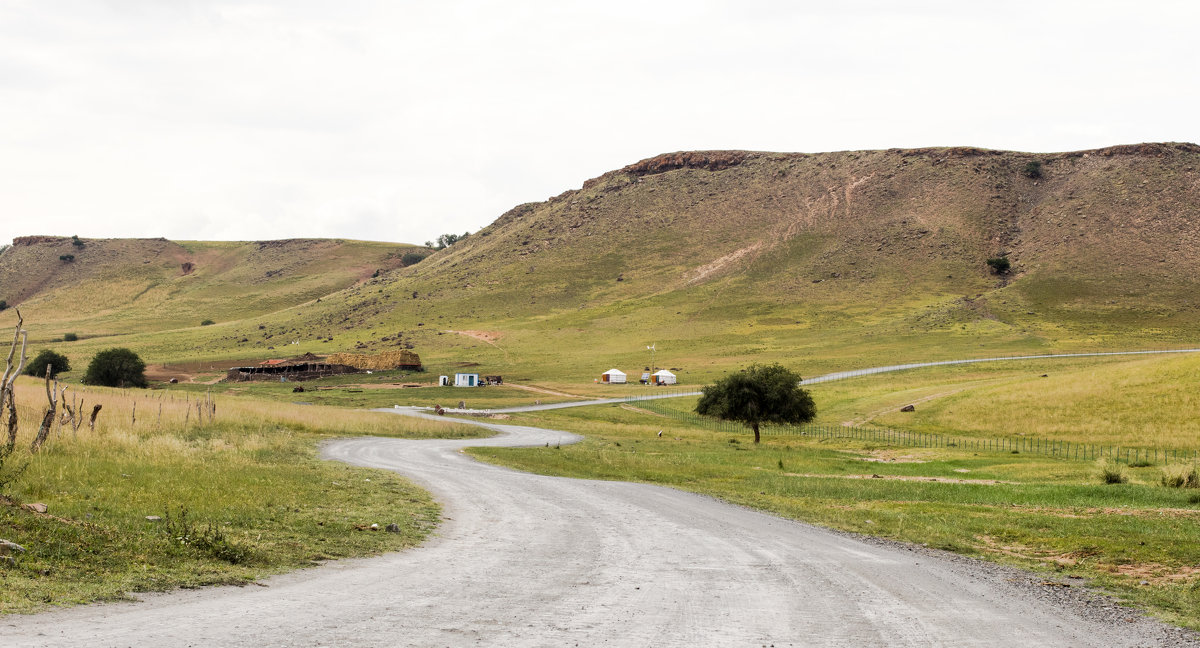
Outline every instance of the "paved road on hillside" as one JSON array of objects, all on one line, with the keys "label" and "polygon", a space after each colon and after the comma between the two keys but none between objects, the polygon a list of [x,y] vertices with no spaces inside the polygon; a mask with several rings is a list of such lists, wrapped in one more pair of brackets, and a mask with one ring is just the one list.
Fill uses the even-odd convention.
[{"label": "paved road on hillside", "polygon": [[487,425],[503,434],[491,439],[418,441],[375,438],[344,440],[326,446],[326,458],[399,471],[429,488],[444,505],[446,519],[434,538],[420,548],[377,558],[346,561],[266,580],[265,587],[217,588],[147,596],[143,602],[90,606],[34,616],[0,618],[0,645],[6,646],[665,646],[1116,646],[1195,645],[1175,630],[1099,601],[1087,602],[1078,588],[1047,587],[1024,573],[920,549],[862,540],[663,487],[536,476],[476,462],[459,452],[465,446],[553,445],[575,439],[570,434],[518,426]]}]

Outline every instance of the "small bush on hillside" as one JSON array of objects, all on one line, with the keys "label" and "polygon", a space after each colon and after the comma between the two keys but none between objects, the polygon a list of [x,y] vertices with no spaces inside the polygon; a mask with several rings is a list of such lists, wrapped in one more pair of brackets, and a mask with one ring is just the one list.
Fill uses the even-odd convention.
[{"label": "small bush on hillside", "polygon": [[1165,487],[1176,488],[1200,488],[1200,474],[1196,465],[1177,464],[1179,465],[1168,465],[1163,467],[1160,479],[1161,484]]},{"label": "small bush on hillside", "polygon": [[1025,166],[1022,172],[1027,178],[1036,179],[1042,177],[1041,164],[1039,161],[1030,161]]},{"label": "small bush on hillside", "polygon": [[403,255],[401,259],[402,264],[407,267],[418,263],[424,260],[427,255],[415,252],[410,252]]},{"label": "small bush on hillside", "polygon": [[469,237],[469,231],[461,235],[451,233],[440,235],[437,240],[436,245],[432,242],[427,241],[426,246],[437,250],[441,250],[451,246]]},{"label": "small bush on hillside", "polygon": [[1128,482],[1128,475],[1124,466],[1111,458],[1108,458],[1097,461],[1098,477],[1102,484],[1122,484]]},{"label": "small bush on hillside", "polygon": [[214,325],[215,323],[216,322],[210,319],[204,319],[200,324],[201,326],[205,326]]},{"label": "small bush on hillside", "polygon": [[7,310],[8,306],[7,302],[4,300],[0,300],[0,311]]},{"label": "small bush on hillside", "polygon": [[1011,263],[1006,256],[998,256],[986,260],[987,265],[992,269],[993,273],[998,274],[1005,274],[1011,269]]},{"label": "small bush on hillside", "polygon": [[76,235],[72,235],[72,245],[78,248],[82,249],[85,245],[83,241]]},{"label": "small bush on hillside", "polygon": [[63,342],[71,342],[79,340],[77,333],[66,333],[63,337]]},{"label": "small bush on hillside", "polygon": [[148,383],[145,377],[145,364],[135,352],[125,348],[112,348],[101,352],[94,356],[88,367],[83,381],[87,384],[114,387],[146,387]]},{"label": "small bush on hillside", "polygon": [[65,255],[60,255],[59,260],[66,262],[73,262],[75,258],[73,254],[63,254]]},{"label": "small bush on hillside", "polygon": [[27,364],[24,373],[27,375],[37,377],[45,377],[48,366],[50,369],[50,378],[56,378],[60,373],[70,371],[70,364],[68,358],[63,355],[48,349],[41,351],[34,359]]}]

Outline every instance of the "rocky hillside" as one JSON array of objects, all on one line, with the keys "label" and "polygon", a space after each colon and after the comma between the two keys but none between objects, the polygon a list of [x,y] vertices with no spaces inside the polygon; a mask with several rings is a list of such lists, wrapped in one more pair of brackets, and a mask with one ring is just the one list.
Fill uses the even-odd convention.
[{"label": "rocky hillside", "polygon": [[[259,310],[197,332],[146,341],[160,357],[263,353],[280,335],[303,340],[307,351],[376,350],[414,343],[424,359],[538,368],[536,374],[577,378],[643,357],[649,344],[672,350],[670,363],[718,370],[758,359],[837,368],[918,357],[1195,344],[1200,255],[1200,146],[1166,143],[1048,154],[945,148],[800,154],[705,150],[661,155],[603,175],[546,201],[516,206],[489,226],[412,267],[398,268],[344,288],[304,283],[306,293],[287,287],[293,297],[332,293],[301,308]],[[290,284],[266,277],[270,263],[255,262],[252,273],[261,283],[227,292],[262,303]],[[181,260],[164,249],[149,265],[162,268],[157,286],[183,283]],[[1012,263],[1009,272],[996,275],[986,261],[1002,256]],[[172,292],[159,288],[155,309],[170,309]],[[355,277],[368,277],[379,262],[357,263]],[[147,299],[129,287],[121,303]],[[56,265],[59,248],[45,249]]]},{"label": "rocky hillside", "polygon": [[[685,348],[717,342],[729,355],[792,353],[838,338],[859,347],[873,337],[879,350],[937,339],[964,349],[982,344],[1001,350],[1175,345],[1193,341],[1200,317],[1194,297],[1200,286],[1194,269],[1200,261],[1200,147],[1190,144],[1145,144],[1066,153],[1036,154],[960,148],[790,154],[727,151],[676,153],[655,157],[606,174],[542,203],[520,205],[451,250],[381,282],[396,300],[366,298],[351,310],[368,313],[356,323],[452,315],[476,329],[498,321],[519,331],[528,325],[544,337],[549,327],[568,344],[593,348],[615,338],[621,348],[639,348],[626,331],[639,329],[643,340],[678,339]],[[995,275],[986,260],[1004,255],[1013,264],[1008,273]],[[394,304],[415,292],[420,296],[398,313]]]}]

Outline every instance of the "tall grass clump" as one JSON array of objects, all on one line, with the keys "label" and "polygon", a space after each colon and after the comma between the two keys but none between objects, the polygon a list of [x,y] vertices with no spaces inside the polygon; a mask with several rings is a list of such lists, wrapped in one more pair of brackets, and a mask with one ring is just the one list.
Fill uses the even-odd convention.
[{"label": "tall grass clump", "polygon": [[1196,465],[1180,464],[1163,466],[1160,482],[1162,486],[1172,488],[1200,488],[1200,474]]},{"label": "tall grass clump", "polygon": [[1128,482],[1128,476],[1124,465],[1111,458],[1105,458],[1097,461],[1097,475],[1102,484],[1123,484]]}]

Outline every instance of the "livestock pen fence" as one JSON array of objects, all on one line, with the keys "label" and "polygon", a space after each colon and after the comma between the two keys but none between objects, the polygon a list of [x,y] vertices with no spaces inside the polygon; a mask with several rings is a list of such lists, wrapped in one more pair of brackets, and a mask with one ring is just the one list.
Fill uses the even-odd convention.
[{"label": "livestock pen fence", "polygon": [[[1024,436],[984,437],[973,437],[917,432],[870,426],[824,425],[779,425],[766,424],[759,426],[762,436],[793,436],[829,440],[843,439],[883,445],[923,448],[942,448],[981,452],[1006,452],[1016,454],[1030,454],[1064,459],[1083,460],[1111,458],[1132,464],[1185,463],[1200,463],[1200,451],[1181,449],[1091,444]],[[634,396],[638,407],[702,428],[730,434],[744,434],[750,430],[744,424],[697,415],[694,411],[663,402],[658,398],[638,401]],[[675,395],[682,396],[699,394],[693,391]]]}]

